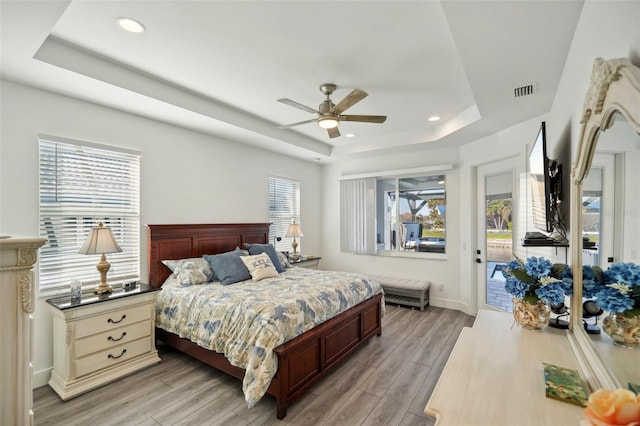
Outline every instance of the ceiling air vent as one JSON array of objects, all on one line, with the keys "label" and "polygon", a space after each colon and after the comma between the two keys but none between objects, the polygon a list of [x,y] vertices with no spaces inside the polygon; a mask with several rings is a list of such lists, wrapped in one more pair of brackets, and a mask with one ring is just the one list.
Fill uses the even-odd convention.
[{"label": "ceiling air vent", "polygon": [[522,86],[514,89],[514,97],[516,98],[531,95],[534,93],[536,86],[535,84],[530,84],[528,85]]}]

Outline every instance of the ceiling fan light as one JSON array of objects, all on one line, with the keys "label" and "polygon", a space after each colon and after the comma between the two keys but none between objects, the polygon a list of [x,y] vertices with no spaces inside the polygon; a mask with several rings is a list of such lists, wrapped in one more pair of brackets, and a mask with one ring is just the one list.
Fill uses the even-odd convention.
[{"label": "ceiling fan light", "polygon": [[336,118],[332,117],[325,117],[318,120],[318,125],[322,128],[326,129],[330,129],[334,128],[338,126],[339,122]]}]

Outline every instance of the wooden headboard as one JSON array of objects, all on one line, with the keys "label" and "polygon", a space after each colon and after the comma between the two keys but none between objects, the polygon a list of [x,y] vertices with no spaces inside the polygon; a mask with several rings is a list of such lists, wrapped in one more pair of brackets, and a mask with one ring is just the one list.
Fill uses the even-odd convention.
[{"label": "wooden headboard", "polygon": [[168,267],[162,264],[162,260],[181,259],[197,257],[207,254],[216,254],[231,251],[237,247],[244,248],[244,243],[268,243],[269,229],[270,223],[244,223],[242,224],[185,224],[163,225],[147,225],[148,233],[148,267],[149,275],[148,284],[153,288],[160,288],[171,272]]}]

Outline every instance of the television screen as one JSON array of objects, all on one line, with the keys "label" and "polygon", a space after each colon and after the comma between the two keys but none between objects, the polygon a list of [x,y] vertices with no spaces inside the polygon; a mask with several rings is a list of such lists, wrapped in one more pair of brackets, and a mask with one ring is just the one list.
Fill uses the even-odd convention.
[{"label": "television screen", "polygon": [[542,231],[553,232],[553,220],[551,209],[551,185],[549,167],[549,162],[546,150],[546,143],[545,122],[542,122],[535,141],[529,155],[529,162],[528,160],[533,225]]}]

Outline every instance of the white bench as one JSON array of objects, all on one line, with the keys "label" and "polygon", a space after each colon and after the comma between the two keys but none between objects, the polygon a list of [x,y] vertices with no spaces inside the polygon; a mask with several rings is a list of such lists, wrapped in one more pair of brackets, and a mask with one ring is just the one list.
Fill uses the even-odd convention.
[{"label": "white bench", "polygon": [[379,282],[384,289],[385,297],[385,302],[400,304],[413,307],[418,307],[422,312],[429,303],[429,294],[430,282],[425,280],[418,280],[402,278],[384,276],[368,275],[373,279]]}]

